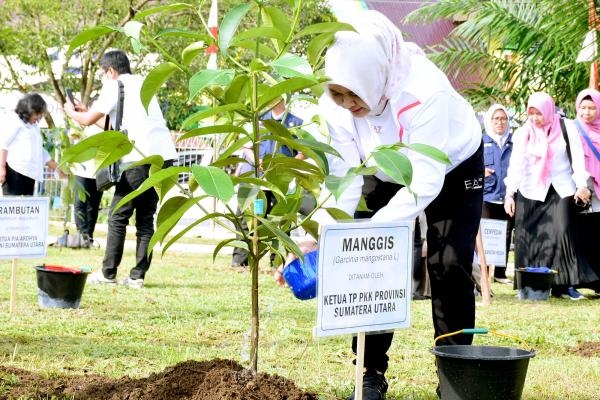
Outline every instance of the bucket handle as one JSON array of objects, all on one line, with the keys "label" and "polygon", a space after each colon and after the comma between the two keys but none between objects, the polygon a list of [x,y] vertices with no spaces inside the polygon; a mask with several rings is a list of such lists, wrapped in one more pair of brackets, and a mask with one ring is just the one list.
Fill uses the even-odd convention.
[{"label": "bucket handle", "polygon": [[524,340],[519,337],[496,331],[485,328],[467,328],[460,330],[445,334],[439,336],[434,339],[434,348],[438,340],[455,335],[460,334],[486,334],[491,333],[499,336],[513,339],[522,344],[529,351],[533,351],[533,347],[532,347]]}]

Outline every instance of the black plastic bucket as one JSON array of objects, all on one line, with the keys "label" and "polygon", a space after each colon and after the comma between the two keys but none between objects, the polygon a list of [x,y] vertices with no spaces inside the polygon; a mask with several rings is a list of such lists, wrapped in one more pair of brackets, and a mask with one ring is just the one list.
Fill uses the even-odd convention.
[{"label": "black plastic bucket", "polygon": [[554,277],[557,272],[552,270],[549,272],[539,272],[529,271],[525,269],[515,269],[515,279],[518,292],[518,298],[522,300],[548,300]]},{"label": "black plastic bucket", "polygon": [[436,357],[436,361],[442,400],[517,400],[521,398],[528,367],[529,359],[535,356],[535,352],[516,348],[491,346],[459,345],[435,346],[431,351]]},{"label": "black plastic bucket", "polygon": [[37,276],[38,294],[38,303],[41,308],[79,308],[80,303],[85,284],[89,271],[85,271],[77,268],[72,268],[59,266],[44,265],[35,267]]}]

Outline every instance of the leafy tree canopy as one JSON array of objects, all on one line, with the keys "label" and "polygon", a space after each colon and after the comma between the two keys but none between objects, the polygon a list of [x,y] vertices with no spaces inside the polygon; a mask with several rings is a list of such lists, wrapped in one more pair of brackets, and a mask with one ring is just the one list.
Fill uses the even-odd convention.
[{"label": "leafy tree canopy", "polygon": [[482,1],[478,0],[441,0],[425,6],[409,15],[408,21],[431,21],[441,18],[464,20],[441,45],[432,48],[432,59],[447,72],[474,77],[464,92],[472,102],[482,109],[494,102],[499,102],[514,108],[519,112],[523,112],[529,95],[535,91],[546,91],[554,97],[557,104],[572,110],[577,93],[588,86],[589,70],[590,63],[575,63],[588,29],[588,0],[531,0],[527,1],[511,0]]}]

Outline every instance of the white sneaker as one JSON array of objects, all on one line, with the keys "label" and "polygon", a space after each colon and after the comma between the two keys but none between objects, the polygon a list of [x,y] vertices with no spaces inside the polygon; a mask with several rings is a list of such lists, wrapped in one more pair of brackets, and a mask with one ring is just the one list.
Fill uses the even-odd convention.
[{"label": "white sneaker", "polygon": [[143,288],[144,283],[144,279],[133,279],[129,277],[127,277],[119,282],[120,285],[131,287],[129,288],[139,289]]},{"label": "white sneaker", "polygon": [[115,284],[117,283],[116,279],[112,278],[113,279],[105,278],[103,275],[101,271],[97,271],[90,274],[87,279],[86,282],[90,284]]}]

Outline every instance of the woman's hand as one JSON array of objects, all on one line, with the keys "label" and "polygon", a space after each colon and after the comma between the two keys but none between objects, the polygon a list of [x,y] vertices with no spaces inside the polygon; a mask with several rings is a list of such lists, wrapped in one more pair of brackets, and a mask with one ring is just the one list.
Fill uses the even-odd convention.
[{"label": "woman's hand", "polygon": [[591,200],[591,196],[592,194],[590,189],[586,187],[581,187],[577,189],[574,195],[574,197],[575,202],[579,201],[585,204],[589,203]]},{"label": "woman's hand", "polygon": [[0,185],[4,183],[6,180],[6,167],[1,165],[0,166]]},{"label": "woman's hand", "polygon": [[505,195],[504,206],[505,212],[511,217],[515,216],[515,202],[514,195],[507,195],[506,197]]},{"label": "woman's hand", "polygon": [[[299,247],[303,254],[306,254],[313,251],[318,249],[317,243],[313,241],[305,241],[298,244],[298,248]],[[274,272],[273,276],[276,282],[279,286],[283,286],[286,284],[284,279],[282,273],[284,266],[282,265]],[[289,253],[285,261],[285,265],[287,265],[293,261],[298,257],[293,253]]]}]

